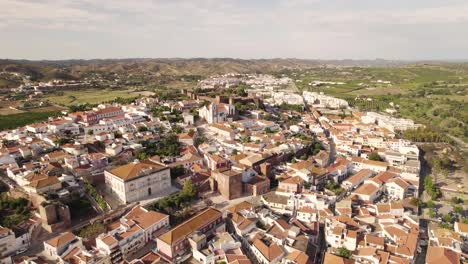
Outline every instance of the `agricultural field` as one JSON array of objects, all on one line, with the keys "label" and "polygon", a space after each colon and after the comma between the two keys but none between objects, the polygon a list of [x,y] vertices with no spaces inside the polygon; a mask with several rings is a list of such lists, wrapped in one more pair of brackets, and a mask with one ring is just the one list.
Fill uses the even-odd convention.
[{"label": "agricultural field", "polygon": [[0,115],[0,130],[12,129],[18,127],[24,126],[36,122],[45,121],[51,116],[56,116],[60,114],[60,111],[44,111],[42,112],[26,112],[14,114],[4,115]]},{"label": "agricultural field", "polygon": [[[139,96],[139,93],[132,90],[119,90],[105,89],[101,90],[97,89],[90,89],[86,90],[81,90],[69,91],[57,92],[48,96],[45,96],[44,99],[52,103],[65,106],[74,105],[87,104],[95,104],[112,101],[118,98],[122,98],[124,99],[131,98]],[[146,92],[140,92],[144,94]]]},{"label": "agricultural field", "polygon": [[[462,64],[453,64],[429,65],[421,64],[396,67],[323,67],[301,70],[283,70],[275,75],[288,76],[294,80],[299,89],[315,91],[337,96],[356,95],[366,95],[403,94],[410,90],[416,89],[422,86],[434,83],[443,83],[444,88],[449,88],[468,85],[468,65]],[[313,81],[342,82],[342,84],[324,84],[317,86],[310,85]]]},{"label": "agricultural field", "polygon": [[[293,79],[300,90],[306,90],[320,92],[345,99],[353,106],[365,111],[384,111],[388,108],[393,108],[390,103],[397,105],[397,111],[396,116],[410,118],[440,133],[449,135],[452,139],[468,142],[468,107],[466,103],[468,99],[468,64],[450,64],[432,65],[420,64],[395,67],[322,67],[303,70],[283,70],[275,75],[287,76]],[[329,82],[337,83],[324,83],[313,86],[314,81]]]}]

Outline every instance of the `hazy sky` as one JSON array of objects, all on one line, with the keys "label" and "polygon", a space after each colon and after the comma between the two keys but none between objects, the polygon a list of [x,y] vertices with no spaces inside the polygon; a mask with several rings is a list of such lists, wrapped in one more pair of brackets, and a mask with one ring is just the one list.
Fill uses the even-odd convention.
[{"label": "hazy sky", "polygon": [[91,58],[182,57],[288,58],[327,59],[372,59],[376,58],[395,59],[468,59],[468,0],[234,0],[230,1],[216,0],[33,0],[0,0],[0,58],[49,59]]}]

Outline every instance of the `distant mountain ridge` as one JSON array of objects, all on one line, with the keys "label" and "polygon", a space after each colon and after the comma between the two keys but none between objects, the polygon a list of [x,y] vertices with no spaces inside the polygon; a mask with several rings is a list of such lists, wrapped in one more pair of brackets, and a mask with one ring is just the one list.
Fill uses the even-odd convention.
[{"label": "distant mountain ridge", "polygon": [[48,80],[56,78],[80,78],[82,74],[92,72],[144,72],[162,75],[195,75],[208,76],[216,74],[233,73],[268,73],[284,69],[302,69],[321,66],[340,67],[396,67],[411,64],[419,63],[440,64],[449,62],[433,61],[398,61],[378,59],[372,60],[327,60],[285,59],[278,58],[272,59],[246,59],[224,58],[192,58],[188,59],[178,58],[129,58],[127,59],[100,59],[82,60],[78,59],[64,60],[43,60],[39,61],[25,60],[0,59],[0,71],[20,72],[28,75],[37,80]]}]

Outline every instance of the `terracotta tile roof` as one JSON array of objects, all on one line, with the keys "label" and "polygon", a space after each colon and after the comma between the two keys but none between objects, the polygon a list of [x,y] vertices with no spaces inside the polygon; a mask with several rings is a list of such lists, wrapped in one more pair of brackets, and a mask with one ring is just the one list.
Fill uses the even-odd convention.
[{"label": "terracotta tile roof", "polygon": [[245,201],[238,204],[232,206],[227,209],[229,212],[233,213],[233,214],[238,212],[242,210],[249,210],[253,209],[253,205],[250,203],[246,201]]},{"label": "terracotta tile roof", "polygon": [[155,224],[166,218],[170,217],[169,216],[165,214],[145,209],[140,206],[137,206],[132,209],[125,217],[127,220],[131,220],[144,229],[146,229]]},{"label": "terracotta tile roof", "polygon": [[159,239],[170,245],[171,245],[185,238],[190,234],[196,231],[203,226],[209,223],[222,216],[221,212],[211,207],[195,216],[160,236]]},{"label": "terracotta tile roof", "polygon": [[157,263],[161,260],[161,256],[160,256],[156,253],[152,251],[150,251],[140,259],[143,263],[144,264],[153,264]]},{"label": "terracotta tile roof", "polygon": [[44,174],[38,173],[31,173],[24,177],[26,180],[30,182],[37,181],[39,180],[48,178],[48,176]]},{"label": "terracotta tile roof", "polygon": [[291,165],[290,168],[295,170],[308,169],[311,167],[313,167],[313,163],[311,161],[307,160],[302,160],[304,161],[300,161]]},{"label": "terracotta tile roof", "polygon": [[386,167],[388,166],[388,163],[381,161],[367,160],[363,160],[362,163],[375,166]]},{"label": "terracotta tile roof", "polygon": [[298,212],[305,213],[314,214],[312,213],[317,213],[317,210],[309,206],[305,206],[301,207],[298,211]]},{"label": "terracotta tile roof", "polygon": [[103,242],[110,247],[111,246],[119,242],[118,241],[118,240],[113,237],[114,236],[108,235],[102,238],[101,239],[102,243]]},{"label": "terracotta tile roof", "polygon": [[355,262],[354,260],[343,258],[332,254],[326,251],[325,256],[323,263],[332,264],[354,264]]},{"label": "terracotta tile roof", "polygon": [[66,232],[49,240],[45,241],[45,243],[46,243],[53,247],[58,248],[59,248],[76,239],[76,237],[73,233],[69,232]]},{"label": "terracotta tile roof", "polygon": [[368,177],[371,173],[372,172],[368,169],[363,169],[358,172],[350,177],[344,180],[344,182],[350,182],[351,184],[355,184],[362,180],[366,177]]},{"label": "terracotta tile roof", "polygon": [[149,160],[141,160],[143,161],[136,162],[132,162],[114,169],[110,171],[110,173],[124,180],[124,181],[128,181],[138,177],[145,171],[148,170],[155,171],[153,172],[160,171],[169,168],[165,166],[164,165],[153,162]]},{"label": "terracotta tile roof", "polygon": [[284,252],[282,248],[275,243],[273,241],[268,247],[262,240],[257,238],[253,243],[253,245],[267,260],[271,262],[272,261],[284,254]]},{"label": "terracotta tile roof", "polygon": [[464,233],[468,233],[468,224],[463,223],[459,222],[456,222],[455,224],[458,228],[459,232]]},{"label": "terracotta tile roof", "polygon": [[49,176],[51,177],[43,178],[34,181],[29,184],[32,188],[41,188],[59,183],[60,183],[60,180],[55,176]]},{"label": "terracotta tile roof", "polygon": [[311,263],[308,255],[301,251],[293,251],[286,256],[286,259],[292,261],[297,264],[309,264]]},{"label": "terracotta tile roof", "polygon": [[358,188],[354,191],[353,192],[354,194],[365,195],[370,195],[378,191],[379,189],[380,188],[374,185],[375,184],[368,183],[366,184],[364,184]]},{"label": "terracotta tile roof", "polygon": [[249,264],[251,263],[248,257],[244,255],[238,255],[230,254],[226,254],[226,257],[227,263],[232,264]]},{"label": "terracotta tile roof", "polygon": [[368,244],[382,246],[383,248],[384,244],[384,239],[385,238],[372,235],[366,234],[364,238],[365,242]]},{"label": "terracotta tile roof", "polygon": [[301,177],[297,176],[293,176],[295,177],[290,177],[280,182],[280,184],[300,184],[304,183],[304,181]]},{"label": "terracotta tile roof", "polygon": [[2,227],[1,229],[0,227],[0,235],[6,234],[7,233],[11,231],[9,228]]},{"label": "terracotta tile roof", "polygon": [[451,250],[446,248],[440,247],[429,246],[428,251],[427,249],[426,262],[428,264],[459,264],[460,262],[460,254]]},{"label": "terracotta tile roof", "polygon": [[393,178],[387,181],[387,184],[394,183],[398,186],[405,190],[410,186],[410,184],[404,180],[398,177],[399,178]]}]

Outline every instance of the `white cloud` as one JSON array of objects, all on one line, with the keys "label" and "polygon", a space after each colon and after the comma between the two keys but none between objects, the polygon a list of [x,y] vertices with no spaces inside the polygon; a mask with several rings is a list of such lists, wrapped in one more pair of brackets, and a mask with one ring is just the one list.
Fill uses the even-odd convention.
[{"label": "white cloud", "polygon": [[[260,1],[228,0],[224,1],[214,0],[89,0],[42,0],[32,1],[2,0],[0,4],[0,30],[7,31],[12,35],[40,30],[42,34],[59,38],[69,31],[77,35],[76,40],[87,43],[93,58],[105,52],[108,56],[131,57],[135,53],[161,57],[182,56],[221,56],[248,57],[318,57],[326,55],[332,57],[378,56],[406,54],[401,50],[408,46],[409,51],[427,38],[441,34],[441,28],[433,29],[434,25],[441,25],[451,29],[468,28],[468,3],[464,1],[440,2],[439,6],[425,4],[427,0],[414,0],[410,6],[403,0],[392,1],[394,7],[381,5],[371,0],[353,0],[353,4],[343,0],[270,0]],[[51,41],[50,45],[65,53],[69,44]],[[108,42],[119,44],[104,50],[99,47]],[[84,34],[95,34],[95,39],[86,38]],[[457,36],[459,41],[468,41],[468,37]],[[419,34],[412,34],[409,30],[414,30]],[[144,50],[145,45],[152,48]],[[424,43],[428,48],[430,44]]]}]

